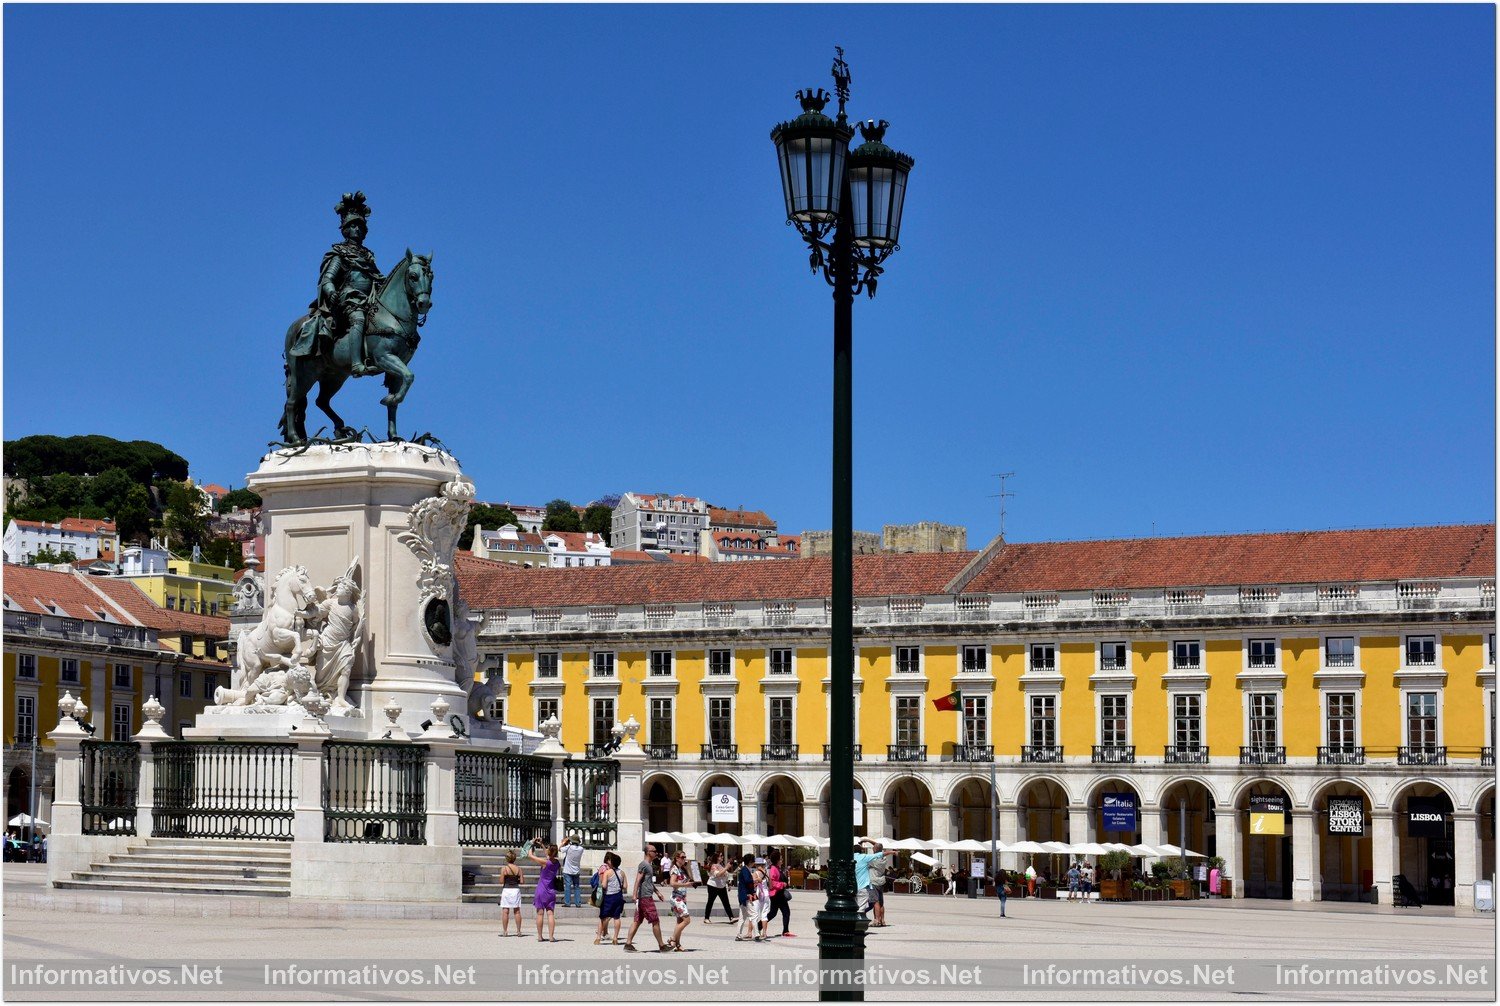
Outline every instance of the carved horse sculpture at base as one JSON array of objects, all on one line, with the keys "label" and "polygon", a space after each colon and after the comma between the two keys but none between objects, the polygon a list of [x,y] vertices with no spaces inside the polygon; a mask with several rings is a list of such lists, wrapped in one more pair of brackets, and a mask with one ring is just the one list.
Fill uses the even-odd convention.
[{"label": "carved horse sculpture at base", "polygon": [[[408,366],[420,338],[418,332],[431,308],[432,256],[414,255],[410,250],[376,290],[368,314],[364,336],[371,364],[383,372],[387,393],[381,400],[388,413],[387,439],[397,441],[396,411],[412,386],[414,375]],[[293,357],[289,351],[308,315],[301,316],[290,326],[285,341],[286,404],[280,427],[285,442],[297,446],[307,441],[305,422],[308,395],[315,384],[320,388],[315,403],[333,422],[337,439],[352,439],[359,435],[332,409],[331,400],[351,375],[359,350],[344,336],[323,352]]]},{"label": "carved horse sculpture at base", "polygon": [[261,621],[252,628],[242,630],[238,638],[236,666],[230,689],[216,688],[216,705],[251,705],[261,689],[254,687],[263,675],[275,674],[280,679],[297,669],[299,649],[302,643],[299,620],[315,600],[314,587],[304,566],[288,566],[276,575]]}]

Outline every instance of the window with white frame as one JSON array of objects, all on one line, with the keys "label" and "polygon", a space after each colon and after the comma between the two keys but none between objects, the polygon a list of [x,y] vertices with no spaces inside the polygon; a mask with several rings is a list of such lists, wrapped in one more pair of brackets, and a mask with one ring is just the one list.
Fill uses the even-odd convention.
[{"label": "window with white frame", "polygon": [[539,698],[536,703],[536,722],[538,727],[552,718],[560,720],[560,698]]},{"label": "window with white frame", "polygon": [[489,722],[499,724],[505,722],[505,700],[501,697],[496,696],[489,699],[486,706],[486,717]]},{"label": "window with white frame", "polygon": [[1355,667],[1355,637],[1328,637],[1325,643],[1325,667]]},{"label": "window with white frame", "polygon": [[27,695],[16,695],[16,738],[18,743],[30,743],[36,737],[36,697]]},{"label": "window with white frame", "polygon": [[709,730],[710,744],[715,747],[726,747],[733,744],[733,712],[732,699],[728,697],[714,697],[709,699]]},{"label": "window with white frame", "polygon": [[17,658],[17,676],[22,679],[33,680],[37,679],[37,655],[28,653],[20,653]]},{"label": "window with white frame", "polygon": [[1201,665],[1201,643],[1195,639],[1186,641],[1175,641],[1173,645],[1173,669],[1199,669]]},{"label": "window with white frame", "polygon": [[1122,641],[1100,642],[1100,670],[1125,670],[1127,666],[1127,644]]},{"label": "window with white frame", "polygon": [[559,675],[559,653],[555,651],[541,651],[536,654],[537,675],[538,679],[556,679]]},{"label": "window with white frame", "polygon": [[793,651],[789,648],[772,648],[769,652],[769,674],[774,675],[791,675],[793,671]]},{"label": "window with white frame", "polygon": [[1128,744],[1128,696],[1121,694],[1107,694],[1100,696],[1100,744],[1107,747],[1122,747]]},{"label": "window with white frame", "polygon": [[597,746],[603,746],[613,743],[612,731],[616,721],[615,716],[615,700],[611,697],[595,697],[592,702],[592,743]]},{"label": "window with white frame", "polygon": [[1407,667],[1437,666],[1436,638],[1432,635],[1413,635],[1406,637],[1405,655]]},{"label": "window with white frame", "polygon": [[179,678],[179,696],[183,698],[192,698],[192,681],[190,672],[183,672]]},{"label": "window with white frame", "polygon": [[1052,643],[1035,643],[1030,645],[1030,662],[1029,669],[1033,672],[1051,672],[1056,670],[1056,645]]},{"label": "window with white frame", "polygon": [[1202,738],[1202,697],[1195,693],[1173,695],[1173,731],[1174,747],[1180,751],[1196,751],[1200,749]]},{"label": "window with white frame", "polygon": [[593,676],[598,677],[615,677],[615,653],[611,651],[599,651],[594,653],[592,658]]},{"label": "window with white frame", "polygon": [[652,697],[649,707],[649,732],[650,744],[654,746],[667,746],[673,744],[673,699],[669,697]]},{"label": "window with white frame", "polygon": [[62,658],[60,669],[60,679],[62,683],[76,684],[80,682],[79,660],[72,658]]},{"label": "window with white frame", "polygon": [[1411,748],[1424,751],[1433,751],[1438,745],[1438,725],[1437,716],[1438,696],[1436,692],[1412,692],[1407,694],[1407,729],[1408,743]]},{"label": "window with white frame", "polygon": [[772,697],[769,701],[768,740],[772,746],[787,747],[793,743],[793,699],[789,697]]},{"label": "window with white frame", "polygon": [[118,688],[131,688],[133,675],[131,666],[127,664],[122,664],[116,663],[113,668],[114,686]]},{"label": "window with white frame", "polygon": [[1278,696],[1274,693],[1256,692],[1249,696],[1250,703],[1249,726],[1250,747],[1257,751],[1273,750],[1278,744],[1279,733],[1278,712]]},{"label": "window with white frame", "polygon": [[661,677],[670,676],[673,672],[673,652],[669,650],[652,650],[649,656],[650,665],[649,670],[650,675],[654,677]]},{"label": "window with white frame", "polygon": [[1052,748],[1056,746],[1057,731],[1056,726],[1056,695],[1032,695],[1030,699],[1030,741],[1033,748]]},{"label": "window with white frame", "polygon": [[708,674],[718,676],[726,676],[732,674],[732,651],[728,649],[714,649],[709,651]]},{"label": "window with white frame", "polygon": [[921,652],[919,647],[913,646],[897,646],[895,652],[895,673],[900,674],[910,674],[914,675],[920,673],[921,666],[920,659]]},{"label": "window with white frame", "polygon": [[902,695],[895,698],[895,744],[903,746],[914,746],[921,743],[921,709],[922,697]]},{"label": "window with white frame", "polygon": [[1351,752],[1356,746],[1356,695],[1351,692],[1329,693],[1326,697],[1326,721],[1327,745],[1332,752]]},{"label": "window with white frame", "polygon": [[964,744],[972,749],[987,745],[989,736],[988,723],[988,696],[980,695],[966,695],[963,699],[963,732]]},{"label": "window with white frame", "polygon": [[111,739],[117,741],[129,740],[131,732],[131,705],[123,703],[115,703],[112,710]]},{"label": "window with white frame", "polygon": [[988,648],[982,645],[965,645],[962,651],[962,671],[966,673],[985,673],[988,669]]},{"label": "window with white frame", "polygon": [[1248,643],[1248,666],[1252,668],[1270,669],[1276,667],[1276,639],[1250,639]]}]

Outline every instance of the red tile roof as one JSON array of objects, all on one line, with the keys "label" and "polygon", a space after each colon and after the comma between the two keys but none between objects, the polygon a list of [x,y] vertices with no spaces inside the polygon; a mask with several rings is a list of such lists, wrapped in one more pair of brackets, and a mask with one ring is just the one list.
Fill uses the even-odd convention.
[{"label": "red tile roof", "polygon": [[783,556],[798,554],[796,546],[788,547],[784,544],[771,545],[767,543],[767,537],[752,531],[712,531],[711,535],[717,548],[722,552],[729,552]]},{"label": "red tile roof", "polygon": [[1361,530],[1295,532],[1068,542],[1006,543],[966,588],[964,593],[986,593],[1251,584],[1279,584],[1495,576],[1495,528],[1494,524]]},{"label": "red tile roof", "polygon": [[749,511],[741,509],[725,509],[709,507],[710,525],[736,527],[757,527],[772,530],[776,529],[776,523],[761,511]]},{"label": "red tile roof", "polygon": [[64,518],[60,524],[62,529],[68,531],[75,531],[94,534],[106,533],[113,534],[116,530],[115,521],[109,520],[74,518]]},{"label": "red tile roof", "polygon": [[[6,563],[3,568],[3,593],[12,603],[12,610],[23,610],[31,613],[63,616],[92,621],[109,621],[121,624],[150,624],[134,617],[130,611],[116,603],[107,595],[102,596],[92,588],[99,579],[86,574],[44,570],[31,566]],[[149,605],[151,600],[141,595]],[[56,605],[56,611],[47,605]]]},{"label": "red tile roof", "polygon": [[561,540],[565,551],[580,553],[587,551],[589,544],[603,544],[603,538],[595,532],[547,531],[540,536],[544,539],[555,536]]}]

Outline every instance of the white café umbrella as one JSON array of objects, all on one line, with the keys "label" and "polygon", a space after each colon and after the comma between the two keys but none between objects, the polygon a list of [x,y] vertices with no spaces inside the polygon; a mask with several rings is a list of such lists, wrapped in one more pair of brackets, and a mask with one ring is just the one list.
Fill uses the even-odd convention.
[{"label": "white caf\u00e9 umbrella", "polygon": [[1106,852],[1113,852],[1117,851],[1130,852],[1132,847],[1127,844],[1115,842],[1109,842],[1101,844]]},{"label": "white caf\u00e9 umbrella", "polygon": [[[948,847],[950,851],[974,853],[989,853],[992,846],[987,842],[975,839],[967,839],[950,843]],[[996,842],[994,848],[996,852],[1008,852],[1014,848],[1001,842]]]},{"label": "white caf\u00e9 umbrella", "polygon": [[818,849],[818,848],[831,848],[831,840],[825,837],[815,836],[796,836],[796,845]]},{"label": "white caf\u00e9 umbrella", "polygon": [[1158,851],[1159,856],[1171,858],[1172,857],[1207,858],[1204,854],[1190,850],[1183,850],[1182,848],[1169,844],[1164,844],[1156,847]]},{"label": "white caf\u00e9 umbrella", "polygon": [[913,852],[909,858],[914,861],[930,867],[937,865],[937,860],[921,852]]},{"label": "white caf\u00e9 umbrella", "polygon": [[1089,842],[1090,843],[1078,843],[1071,846],[1071,853],[1079,855],[1100,856],[1110,851],[1102,844]]},{"label": "white caf\u00e9 umbrella", "polygon": [[23,812],[10,820],[8,823],[10,827],[24,828],[25,827],[46,828],[50,827],[48,822],[39,818],[33,819],[32,816]]},{"label": "white caf\u00e9 umbrella", "polygon": [[1068,854],[1071,850],[1071,846],[1067,843],[1055,841],[1041,843],[1042,851],[1051,854]]},{"label": "white caf\u00e9 umbrella", "polygon": [[757,833],[748,833],[739,837],[738,844],[743,846],[756,845],[766,845],[769,841],[769,836],[764,835]]},{"label": "white caf\u00e9 umbrella", "polygon": [[765,839],[764,844],[771,847],[791,847],[800,844],[797,838],[794,836],[783,834],[774,834]]},{"label": "white caf\u00e9 umbrella", "polygon": [[1156,848],[1145,844],[1132,845],[1127,847],[1127,851],[1133,856],[1157,857],[1161,855]]},{"label": "white caf\u00e9 umbrella", "polygon": [[647,832],[644,837],[649,842],[660,842],[671,841],[668,837],[669,833],[665,832]]},{"label": "white caf\u00e9 umbrella", "polygon": [[1005,851],[1017,853],[1022,853],[1043,854],[1049,851],[1039,843],[1027,840],[1018,842],[1009,846]]},{"label": "white caf\u00e9 umbrella", "polygon": [[891,840],[883,843],[884,849],[900,851],[912,851],[932,848],[935,844],[930,840],[913,838]]}]

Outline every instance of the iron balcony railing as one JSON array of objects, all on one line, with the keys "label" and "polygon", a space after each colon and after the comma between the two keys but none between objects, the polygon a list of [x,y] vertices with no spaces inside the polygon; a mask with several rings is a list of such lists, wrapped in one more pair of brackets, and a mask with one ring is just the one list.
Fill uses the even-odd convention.
[{"label": "iron balcony railing", "polygon": [[608,757],[613,752],[614,748],[612,743],[589,743],[585,745],[585,754],[587,758],[596,759]]},{"label": "iron balcony railing", "polygon": [[965,743],[953,745],[952,760],[956,762],[986,763],[994,761],[994,746],[989,744]]},{"label": "iron balcony railing", "polygon": [[455,793],[460,846],[496,847],[519,847],[538,837],[550,835],[553,824],[551,774],[551,762],[543,757],[491,751],[459,751],[456,757]]},{"label": "iron balcony railing", "polygon": [[[853,744],[853,761],[862,761],[862,745],[858,744]],[[823,744],[823,761],[827,762],[831,761],[831,745]]]},{"label": "iron balcony railing", "polygon": [[1317,753],[1318,765],[1365,765],[1366,755],[1364,746],[1346,745],[1333,745],[1331,746],[1319,746]]},{"label": "iron balcony railing", "polygon": [[322,805],[324,816],[324,842],[425,845],[427,746],[401,742],[328,740],[323,744]]},{"label": "iron balcony railing", "polygon": [[739,759],[738,746],[734,744],[704,744],[701,748],[700,758],[704,760],[723,761],[735,761]]},{"label": "iron balcony railing", "polygon": [[647,744],[646,749],[647,759],[663,761],[676,760],[678,756],[678,746],[674,744]]},{"label": "iron balcony railing", "polygon": [[619,762],[612,760],[569,760],[563,764],[564,827],[567,832],[581,836],[586,849],[610,849],[616,846],[617,820],[617,801],[620,772]]},{"label": "iron balcony railing", "polygon": [[927,762],[927,750],[926,745],[914,744],[893,744],[888,746],[886,761],[891,762]]},{"label": "iron balcony railing", "polygon": [[1397,763],[1401,765],[1424,766],[1443,766],[1447,764],[1447,746],[1418,745],[1416,746],[1399,746],[1397,752]]},{"label": "iron balcony railing", "polygon": [[1240,746],[1240,765],[1284,765],[1286,761],[1285,747],[1281,745],[1272,746],[1268,745]]},{"label": "iron balcony railing", "polygon": [[1209,747],[1202,745],[1166,745],[1164,751],[1164,763],[1169,764],[1206,764],[1209,760]]},{"label": "iron balcony railing", "polygon": [[1047,763],[1059,763],[1063,761],[1063,747],[1059,745],[1023,745],[1021,756],[1022,762]]},{"label": "iron balcony railing", "polygon": [[776,743],[762,744],[761,757],[763,761],[797,761],[799,756],[799,749],[797,744]]},{"label": "iron balcony railing", "polygon": [[1135,745],[1124,745],[1111,744],[1107,745],[1093,745],[1091,761],[1096,764],[1132,764],[1136,762]]},{"label": "iron balcony railing", "polygon": [[133,742],[84,740],[80,746],[80,802],[82,806],[82,835],[135,835],[140,744]]},{"label": "iron balcony railing", "polygon": [[216,740],[212,741],[156,741],[152,746],[154,774],[153,838],[221,838],[291,841],[294,813],[295,743]]}]

